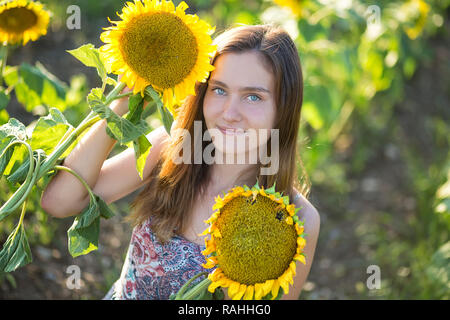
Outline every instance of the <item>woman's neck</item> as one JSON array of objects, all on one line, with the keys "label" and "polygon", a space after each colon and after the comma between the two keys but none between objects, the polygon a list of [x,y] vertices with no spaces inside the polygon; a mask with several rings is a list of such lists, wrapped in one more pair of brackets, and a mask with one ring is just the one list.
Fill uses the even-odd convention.
[{"label": "woman's neck", "polygon": [[222,191],[227,192],[231,188],[237,185],[241,186],[245,184],[251,187],[256,181],[258,166],[254,164],[213,164],[210,169],[210,173],[209,186],[207,189],[209,194],[219,195]]}]

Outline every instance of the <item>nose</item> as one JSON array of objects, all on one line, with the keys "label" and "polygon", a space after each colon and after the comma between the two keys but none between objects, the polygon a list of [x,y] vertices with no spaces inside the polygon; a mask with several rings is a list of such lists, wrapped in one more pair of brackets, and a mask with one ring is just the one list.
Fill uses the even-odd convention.
[{"label": "nose", "polygon": [[241,120],[242,116],[240,110],[240,105],[238,101],[237,101],[232,97],[230,97],[226,102],[223,109],[223,113],[222,116],[224,120],[230,123],[233,122],[237,122]]}]

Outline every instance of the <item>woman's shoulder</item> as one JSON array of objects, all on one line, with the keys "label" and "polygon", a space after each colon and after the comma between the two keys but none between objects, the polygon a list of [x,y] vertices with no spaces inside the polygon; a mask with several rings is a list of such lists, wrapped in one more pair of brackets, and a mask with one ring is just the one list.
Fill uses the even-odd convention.
[{"label": "woman's shoulder", "polygon": [[309,229],[309,232],[318,232],[320,227],[320,215],[318,211],[310,201],[302,194],[295,189],[294,190],[295,195],[293,201],[296,207],[301,209],[297,213],[300,219],[300,220],[304,220],[306,229]]}]

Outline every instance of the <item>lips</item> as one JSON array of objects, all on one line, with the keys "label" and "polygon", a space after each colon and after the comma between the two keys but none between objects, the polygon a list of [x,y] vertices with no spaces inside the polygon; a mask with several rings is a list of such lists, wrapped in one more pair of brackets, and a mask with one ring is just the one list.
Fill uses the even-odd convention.
[{"label": "lips", "polygon": [[217,127],[223,134],[228,135],[236,135],[243,134],[246,132],[245,130],[241,128],[237,128],[227,127],[217,126]]}]

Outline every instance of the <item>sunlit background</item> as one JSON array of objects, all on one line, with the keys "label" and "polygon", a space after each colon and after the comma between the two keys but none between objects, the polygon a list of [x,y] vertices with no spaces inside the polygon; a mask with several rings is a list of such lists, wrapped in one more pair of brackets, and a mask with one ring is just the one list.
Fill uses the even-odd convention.
[{"label": "sunlit background", "polygon": [[[246,0],[188,1],[188,13],[195,13],[216,27],[216,34],[235,24],[277,23],[284,27],[294,39],[299,51],[304,74],[304,98],[299,136],[299,151],[312,184],[310,200],[321,214],[321,231],[310,275],[299,299],[450,299],[450,159],[449,155],[450,133],[450,47],[449,0],[376,1],[338,0]],[[33,257],[32,263],[12,273],[0,274],[0,298],[41,299],[101,299],[119,275],[131,236],[131,227],[122,220],[129,212],[129,203],[140,190],[110,205],[118,215],[102,223],[99,250],[75,259],[67,251],[67,230],[74,218],[59,220],[48,216],[38,205],[42,189],[37,188],[33,193],[25,223]],[[48,35],[10,52],[7,65],[39,64],[59,79],[54,79],[64,92],[64,96],[52,100],[36,97],[29,99],[13,96],[7,107],[0,111],[0,126],[12,116],[30,126],[52,106],[61,110],[72,125],[76,125],[90,112],[85,98],[90,89],[100,85],[95,69],[86,67],[66,52],[89,42],[98,47],[102,44],[99,38],[103,28],[110,25],[107,19],[117,20],[116,12],[121,10],[125,1],[111,0],[94,1],[84,0],[42,1],[52,13]],[[0,222],[0,243],[4,242],[17,221],[17,214]],[[81,288],[73,288],[67,267],[77,265],[81,273]],[[73,28],[73,11],[67,9],[72,4],[80,8],[80,28]],[[11,194],[3,178],[0,182],[0,198],[3,203]],[[153,128],[162,125],[156,114],[146,119]],[[369,266],[379,267],[379,285],[373,286],[373,269]],[[111,156],[125,149],[116,144]]]}]

